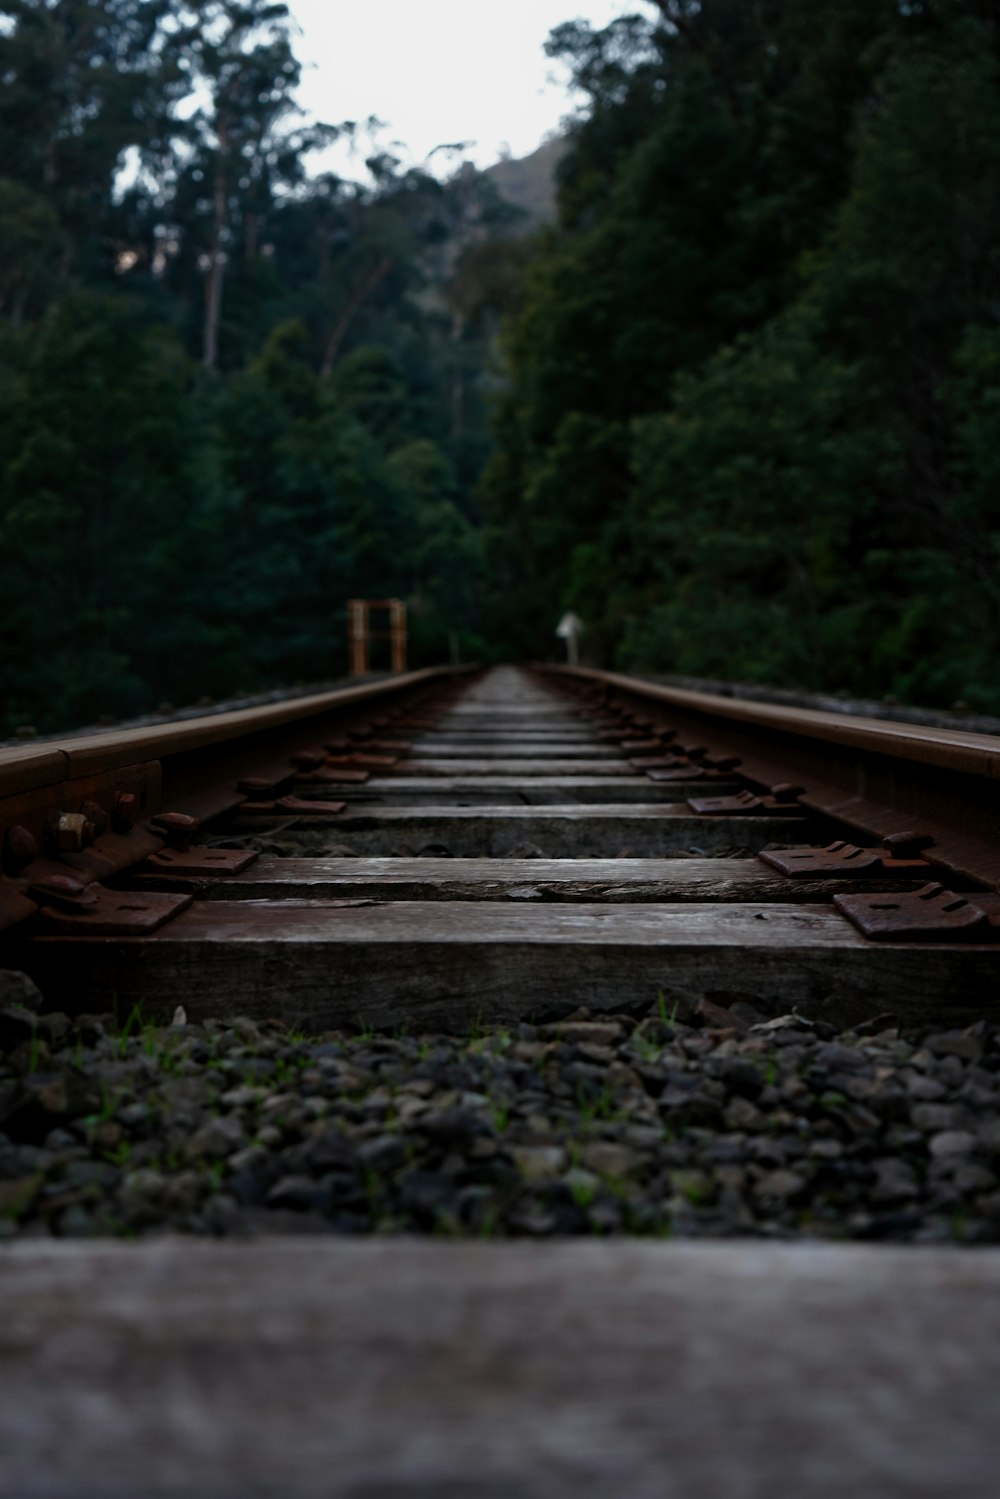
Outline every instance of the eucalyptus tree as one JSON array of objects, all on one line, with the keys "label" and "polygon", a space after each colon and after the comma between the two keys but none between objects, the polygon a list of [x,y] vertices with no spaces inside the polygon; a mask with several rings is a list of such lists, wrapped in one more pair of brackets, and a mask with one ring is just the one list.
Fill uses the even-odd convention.
[{"label": "eucalyptus tree", "polygon": [[[172,109],[189,88],[180,61],[166,44],[175,0],[5,0],[0,9],[0,177],[18,185],[18,194],[7,188],[5,208],[22,227],[14,233],[23,250],[38,237],[40,225],[53,215],[57,223],[50,240],[59,250],[57,264],[48,266],[46,280],[50,295],[71,275],[113,274],[121,248],[116,236],[116,182],[122,170],[146,154],[161,153],[170,134]],[[7,301],[8,306],[25,306],[23,291]]]},{"label": "eucalyptus tree", "polygon": [[179,266],[202,277],[204,286],[201,353],[206,368],[217,367],[226,270],[235,258],[252,265],[264,249],[263,229],[281,193],[304,182],[308,152],[330,142],[336,133],[324,126],[292,124],[302,113],[293,96],[302,72],[293,50],[293,27],[287,5],[261,0],[185,0],[174,9],[174,45],[184,61],[198,107],[177,125],[179,167],[171,212],[179,233]]},{"label": "eucalyptus tree", "polygon": [[549,43],[587,99],[561,170],[560,223],[540,244],[520,283],[520,307],[505,333],[506,386],[483,490],[496,577],[497,621],[522,651],[543,649],[555,608],[589,612],[592,642],[623,663],[1000,706],[988,661],[1000,645],[995,451],[1000,447],[997,340],[1000,126],[1000,13],[984,0],[837,0],[818,25],[812,0],[652,0],[600,32],[577,22],[558,28]]}]

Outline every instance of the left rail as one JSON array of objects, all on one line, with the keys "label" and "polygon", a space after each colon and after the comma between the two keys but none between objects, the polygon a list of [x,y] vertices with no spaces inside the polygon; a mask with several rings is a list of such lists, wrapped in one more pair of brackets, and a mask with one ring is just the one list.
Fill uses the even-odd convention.
[{"label": "left rail", "polygon": [[[334,730],[347,734],[364,719],[368,735],[397,721],[416,701],[476,668],[439,667],[420,670],[373,682],[200,717],[0,749],[0,933],[34,916],[43,902],[62,897],[71,906],[80,891],[171,846],[182,846],[200,826],[249,800],[273,793],[279,800],[300,769],[292,757],[309,758],[311,744]],[[346,766],[340,780],[364,779],[365,771]],[[372,711],[384,708],[387,716],[375,718],[372,731]]]}]

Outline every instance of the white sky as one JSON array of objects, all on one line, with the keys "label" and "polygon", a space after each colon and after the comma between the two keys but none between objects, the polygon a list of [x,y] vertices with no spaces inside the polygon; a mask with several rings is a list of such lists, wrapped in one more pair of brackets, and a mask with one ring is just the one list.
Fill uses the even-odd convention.
[{"label": "white sky", "polygon": [[[563,21],[580,18],[601,27],[619,15],[645,11],[642,0],[287,0],[302,34],[295,48],[304,68],[299,100],[311,115],[330,123],[376,115],[390,126],[384,142],[402,141],[409,151],[397,152],[408,164],[421,162],[436,145],[461,141],[475,142],[463,155],[483,168],[495,162],[506,147],[515,157],[530,153],[573,107],[563,70],[544,55],[543,45],[550,30]],[[328,165],[347,172],[346,159],[338,154]],[[444,156],[431,164],[448,170]],[[361,172],[359,161],[349,175]]]}]

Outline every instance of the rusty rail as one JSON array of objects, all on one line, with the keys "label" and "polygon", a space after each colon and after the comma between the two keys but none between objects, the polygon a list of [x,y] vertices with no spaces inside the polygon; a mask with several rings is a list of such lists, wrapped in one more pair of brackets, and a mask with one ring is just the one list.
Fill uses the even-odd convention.
[{"label": "rusty rail", "polygon": [[[267,793],[280,798],[301,770],[294,757],[309,756],[310,745],[332,731],[347,732],[373,709],[391,707],[395,718],[421,696],[477,668],[438,667],[402,674],[383,680],[223,713],[0,750],[0,932],[35,915],[42,899],[61,898],[70,906],[90,886],[169,847],[182,848],[201,825]],[[365,770],[348,765],[326,775],[333,784],[366,778]]]},{"label": "rusty rail", "polygon": [[769,794],[775,786],[794,784],[797,803],[877,841],[892,839],[900,850],[918,846],[932,870],[992,890],[1000,881],[1000,738],[990,735],[793,708],[671,687],[626,675],[580,667],[540,665],[535,669],[554,681],[599,695],[605,703],[679,731],[703,759],[727,760],[748,785]]},{"label": "rusty rail", "polygon": [[[364,781],[388,746],[344,739],[362,723],[369,741],[403,723],[410,704],[476,669],[446,667],[205,717],[0,750],[0,931],[34,915],[40,902],[92,900],[87,889],[147,858],[185,851],[197,829],[250,803],[258,812],[293,816],[307,809],[294,796],[298,781],[331,786],[327,805],[310,800],[310,815],[340,813],[336,787]],[[1000,879],[1000,739],[978,733],[896,723],[716,696],[581,667],[546,666],[535,669],[632,726],[638,738],[633,765],[661,783],[705,775],[707,794],[720,774],[743,787],[736,798],[703,796],[691,801],[695,813],[811,811],[866,843],[885,843],[895,868],[909,858],[919,870],[980,890],[995,890]],[[861,866],[843,842],[827,854],[839,871]]]}]

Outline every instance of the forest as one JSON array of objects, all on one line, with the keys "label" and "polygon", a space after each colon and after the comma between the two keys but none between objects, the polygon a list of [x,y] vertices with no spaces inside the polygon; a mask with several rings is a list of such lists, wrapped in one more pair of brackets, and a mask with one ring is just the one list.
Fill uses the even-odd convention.
[{"label": "forest", "polygon": [[1000,10],[989,0],[660,0],[643,19],[623,20],[597,36],[570,22],[553,36],[551,50],[570,61],[589,102],[562,167],[559,223],[533,257],[504,345],[509,374],[482,489],[504,634],[520,655],[539,648],[556,598],[590,623],[589,653],[623,667],[884,696],[922,703],[1000,709],[995,663],[1000,636]]},{"label": "forest", "polygon": [[[585,656],[596,664],[1000,711],[1000,612],[1000,17],[988,0],[637,0],[635,13],[599,31],[569,17],[547,44],[582,100],[559,154],[557,218],[539,226],[502,198],[494,179],[459,160],[445,173],[405,166],[370,121],[309,122],[296,109],[296,35],[285,6],[260,0],[19,0],[0,4],[0,736],[28,723],[43,730],[343,673],[345,599],[397,595],[409,602],[414,661],[555,655],[554,623],[570,607],[586,621]],[[357,180],[322,170],[324,146],[347,138],[358,146]]]},{"label": "forest", "polygon": [[[295,34],[285,5],[244,0],[21,0],[0,9],[0,260],[0,729],[61,727],[300,681],[331,680],[346,670],[345,601],[352,596],[407,598],[416,662],[479,655],[484,577],[476,486],[489,439],[481,379],[493,325],[489,294],[463,290],[458,269],[517,216],[476,172],[457,170],[443,183],[425,170],[404,169],[365,122],[307,123],[296,109]],[[358,143],[358,182],[312,169],[323,147],[346,135]]]}]

